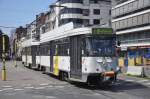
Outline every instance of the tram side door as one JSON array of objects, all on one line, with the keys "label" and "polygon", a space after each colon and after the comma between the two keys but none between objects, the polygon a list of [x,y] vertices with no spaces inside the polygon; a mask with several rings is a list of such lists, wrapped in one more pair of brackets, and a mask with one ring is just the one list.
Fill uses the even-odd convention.
[{"label": "tram side door", "polygon": [[27,57],[28,49],[29,48],[25,47],[25,66],[27,66]]},{"label": "tram side door", "polygon": [[50,72],[53,72],[53,57],[54,53],[53,55],[54,51],[54,46],[53,42],[50,42]]},{"label": "tram side door", "polygon": [[37,50],[36,46],[32,46],[31,49],[32,61],[32,66],[35,67],[36,65],[36,50]]},{"label": "tram side door", "polygon": [[82,59],[81,54],[81,40],[80,36],[72,36],[74,37],[70,37],[70,78],[77,79],[81,79],[82,77],[82,70],[81,57]]}]

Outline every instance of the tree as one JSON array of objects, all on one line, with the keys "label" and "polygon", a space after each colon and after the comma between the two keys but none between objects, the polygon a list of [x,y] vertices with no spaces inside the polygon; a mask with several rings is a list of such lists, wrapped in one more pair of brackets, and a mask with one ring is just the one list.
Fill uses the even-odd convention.
[{"label": "tree", "polygon": [[10,47],[9,43],[9,39],[8,35],[4,34],[1,29],[0,32],[0,53],[4,52],[3,51],[3,36],[5,39],[5,52],[8,52]]}]

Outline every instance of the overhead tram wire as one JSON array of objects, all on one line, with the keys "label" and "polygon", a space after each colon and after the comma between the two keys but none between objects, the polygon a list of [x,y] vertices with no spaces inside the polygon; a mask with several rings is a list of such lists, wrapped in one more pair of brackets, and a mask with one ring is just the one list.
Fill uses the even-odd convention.
[{"label": "overhead tram wire", "polygon": [[0,26],[0,28],[16,28],[18,27],[8,26]]}]

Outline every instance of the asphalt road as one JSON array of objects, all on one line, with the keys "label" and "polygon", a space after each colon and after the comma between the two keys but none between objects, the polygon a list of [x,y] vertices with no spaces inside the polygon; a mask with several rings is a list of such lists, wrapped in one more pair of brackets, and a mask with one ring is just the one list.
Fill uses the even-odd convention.
[{"label": "asphalt road", "polygon": [[[27,68],[22,66],[21,62],[17,62],[18,66],[17,68],[13,67],[13,62],[7,62],[6,67],[7,65],[7,81],[4,81],[0,80],[0,99],[150,99],[150,81],[145,79],[141,79],[133,77],[131,77],[119,76],[119,79],[116,84],[112,85],[113,86],[106,87],[88,86],[84,84],[80,83],[71,83],[58,80],[56,77],[53,77],[47,74],[43,74],[39,71],[31,70]],[[2,66],[0,62],[0,70]],[[0,75],[1,77],[1,72]]]}]

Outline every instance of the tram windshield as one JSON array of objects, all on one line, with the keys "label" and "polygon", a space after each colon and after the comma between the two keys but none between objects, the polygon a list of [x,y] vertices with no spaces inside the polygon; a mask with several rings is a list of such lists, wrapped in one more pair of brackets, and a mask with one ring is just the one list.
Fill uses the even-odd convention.
[{"label": "tram windshield", "polygon": [[114,56],[115,54],[115,38],[113,37],[106,38],[108,37],[102,38],[100,38],[96,37],[98,38],[91,37],[89,38],[88,38],[86,42],[88,53],[93,56]]}]

